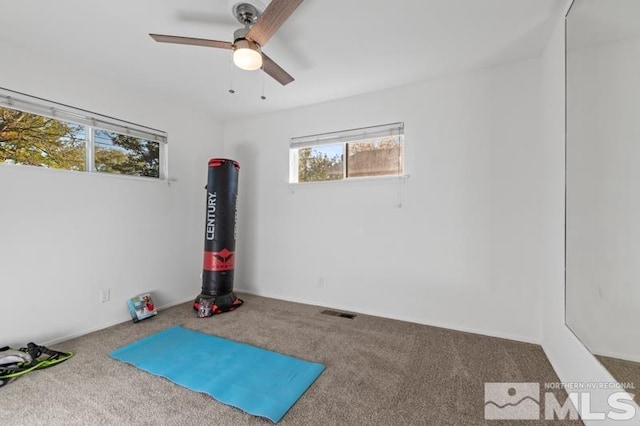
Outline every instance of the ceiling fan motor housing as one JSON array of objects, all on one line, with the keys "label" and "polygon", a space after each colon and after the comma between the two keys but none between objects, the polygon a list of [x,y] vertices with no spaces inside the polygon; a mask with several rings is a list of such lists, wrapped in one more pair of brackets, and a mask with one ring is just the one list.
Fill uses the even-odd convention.
[{"label": "ceiling fan motor housing", "polygon": [[246,38],[246,36],[250,30],[249,26],[239,29],[234,32],[234,41],[232,46],[234,62],[239,68],[252,71],[262,67],[262,55],[260,45],[254,41]]},{"label": "ceiling fan motor housing", "polygon": [[246,36],[250,30],[250,28],[246,27],[242,28],[241,28],[234,31],[234,43],[239,40],[247,38],[246,37]]},{"label": "ceiling fan motor housing", "polygon": [[234,51],[238,49],[250,49],[255,51],[261,53],[260,46],[257,42],[245,38],[250,29],[250,28],[246,27],[236,30],[234,33],[234,40],[232,48]]}]

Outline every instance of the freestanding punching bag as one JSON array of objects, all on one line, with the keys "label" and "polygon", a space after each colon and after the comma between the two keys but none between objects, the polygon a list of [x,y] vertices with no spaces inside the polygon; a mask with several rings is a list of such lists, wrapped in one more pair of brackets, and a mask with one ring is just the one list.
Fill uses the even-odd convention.
[{"label": "freestanding punching bag", "polygon": [[244,302],[233,293],[234,268],[235,264],[236,222],[239,165],[236,161],[218,158],[209,160],[208,169],[205,234],[202,293],[195,299],[194,306],[198,317],[209,317],[213,315],[233,310]]}]

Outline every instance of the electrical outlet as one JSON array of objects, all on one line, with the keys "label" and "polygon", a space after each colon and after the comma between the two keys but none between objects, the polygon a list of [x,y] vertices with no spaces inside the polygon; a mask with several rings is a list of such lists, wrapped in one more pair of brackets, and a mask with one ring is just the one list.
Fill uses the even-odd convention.
[{"label": "electrical outlet", "polygon": [[318,288],[324,288],[325,286],[325,277],[321,276],[318,279],[318,285],[317,283]]},{"label": "electrical outlet", "polygon": [[104,303],[109,302],[110,298],[110,289],[106,288],[108,289],[104,289],[100,290],[99,295],[99,299],[100,303]]}]

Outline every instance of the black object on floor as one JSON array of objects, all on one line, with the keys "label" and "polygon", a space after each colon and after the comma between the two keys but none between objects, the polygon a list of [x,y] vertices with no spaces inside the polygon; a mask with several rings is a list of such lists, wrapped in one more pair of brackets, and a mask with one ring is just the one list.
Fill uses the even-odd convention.
[{"label": "black object on floor", "polygon": [[36,370],[50,367],[65,361],[74,355],[70,352],[63,352],[52,350],[46,347],[30,342],[27,347],[23,347],[17,350],[6,347],[0,348],[0,388],[13,380],[21,376]]},{"label": "black object on floor", "polygon": [[320,313],[323,314],[333,316],[341,317],[344,318],[353,319],[358,315],[348,313],[335,311],[331,310],[324,310]]}]

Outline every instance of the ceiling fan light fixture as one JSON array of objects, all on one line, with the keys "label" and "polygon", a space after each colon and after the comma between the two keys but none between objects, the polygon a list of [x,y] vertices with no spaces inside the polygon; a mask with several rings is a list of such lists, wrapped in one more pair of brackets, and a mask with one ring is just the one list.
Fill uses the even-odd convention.
[{"label": "ceiling fan light fixture", "polygon": [[257,70],[261,68],[265,73],[284,86],[294,81],[293,77],[269,57],[260,51],[274,34],[304,0],[270,0],[265,8],[262,2],[267,2],[267,0],[228,0],[232,6],[233,15],[243,27],[234,31],[234,42],[158,34],[149,34],[156,42],[188,45],[233,50],[233,65],[245,70]]},{"label": "ceiling fan light fixture", "polygon": [[262,55],[257,44],[256,43],[246,39],[238,39],[234,44],[233,61],[236,66],[241,69],[251,71],[259,69],[262,67]]}]

